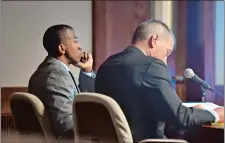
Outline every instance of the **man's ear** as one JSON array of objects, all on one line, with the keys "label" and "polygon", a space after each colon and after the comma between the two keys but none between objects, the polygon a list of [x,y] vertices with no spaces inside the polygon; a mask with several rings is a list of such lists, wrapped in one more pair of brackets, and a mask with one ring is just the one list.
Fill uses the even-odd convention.
[{"label": "man's ear", "polygon": [[61,44],[58,46],[59,53],[63,55],[65,54],[66,50],[66,49],[65,45]]},{"label": "man's ear", "polygon": [[158,39],[158,35],[157,34],[153,34],[149,39],[149,47],[151,48],[155,48],[156,46],[157,41]]}]

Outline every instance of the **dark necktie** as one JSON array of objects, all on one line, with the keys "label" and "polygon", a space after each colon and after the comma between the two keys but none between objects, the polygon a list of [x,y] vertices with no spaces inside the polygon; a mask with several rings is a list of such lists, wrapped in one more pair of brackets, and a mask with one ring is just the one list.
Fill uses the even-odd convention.
[{"label": "dark necktie", "polygon": [[79,93],[80,93],[79,89],[72,74],[69,70],[69,73],[71,76],[76,88],[78,94]]}]

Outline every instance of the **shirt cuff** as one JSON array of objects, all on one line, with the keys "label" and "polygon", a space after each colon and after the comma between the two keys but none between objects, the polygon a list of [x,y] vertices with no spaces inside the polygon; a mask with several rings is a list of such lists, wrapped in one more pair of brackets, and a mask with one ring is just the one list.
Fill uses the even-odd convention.
[{"label": "shirt cuff", "polygon": [[96,75],[95,74],[92,70],[92,72],[83,72],[83,71],[81,72],[91,77],[95,78]]},{"label": "shirt cuff", "polygon": [[215,118],[215,122],[213,123],[217,123],[219,120],[219,116],[217,112],[213,110],[206,110],[209,111],[212,115],[213,113],[213,115]]}]

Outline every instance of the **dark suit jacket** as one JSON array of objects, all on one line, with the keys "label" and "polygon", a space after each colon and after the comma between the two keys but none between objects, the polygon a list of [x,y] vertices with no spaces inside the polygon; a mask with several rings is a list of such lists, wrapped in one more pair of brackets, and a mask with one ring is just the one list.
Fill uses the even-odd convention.
[{"label": "dark suit jacket", "polygon": [[[73,118],[72,107],[74,96],[77,92],[75,85],[71,76],[66,68],[57,59],[50,57],[46,57],[46,59],[40,64],[38,68],[31,77],[29,81],[28,92],[38,97],[43,103],[45,107],[50,114],[50,117],[52,122],[53,130],[58,138],[60,136],[65,137],[73,137]],[[79,88],[81,92],[87,91],[88,92],[94,92],[94,78],[88,76],[81,72],[80,71],[79,82]]]},{"label": "dark suit jacket", "polygon": [[108,58],[99,68],[95,82],[95,92],[107,95],[113,98],[119,104],[125,115],[131,128],[132,134],[135,141],[139,141],[143,139],[152,138],[165,138],[164,131],[165,122],[171,123],[177,127],[190,127],[209,122],[214,122],[215,118],[210,112],[192,108],[187,108],[182,105],[182,102],[173,90],[167,66],[160,60],[147,56],[139,49],[135,47],[128,47],[123,51]]}]

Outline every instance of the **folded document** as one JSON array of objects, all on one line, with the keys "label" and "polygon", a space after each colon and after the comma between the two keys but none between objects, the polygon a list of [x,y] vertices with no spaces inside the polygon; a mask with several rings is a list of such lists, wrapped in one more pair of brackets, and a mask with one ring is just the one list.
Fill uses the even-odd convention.
[{"label": "folded document", "polygon": [[187,107],[193,107],[197,105],[201,105],[205,110],[213,110],[218,107],[222,107],[220,106],[210,102],[185,102],[187,103],[183,103],[181,104]]},{"label": "folded document", "polygon": [[[197,105],[201,105],[205,110],[213,110],[218,107],[222,107],[220,106],[210,102],[185,102],[187,103],[183,103],[181,104],[187,107],[193,107]],[[211,126],[215,128],[224,128],[224,123],[212,123]]]}]

